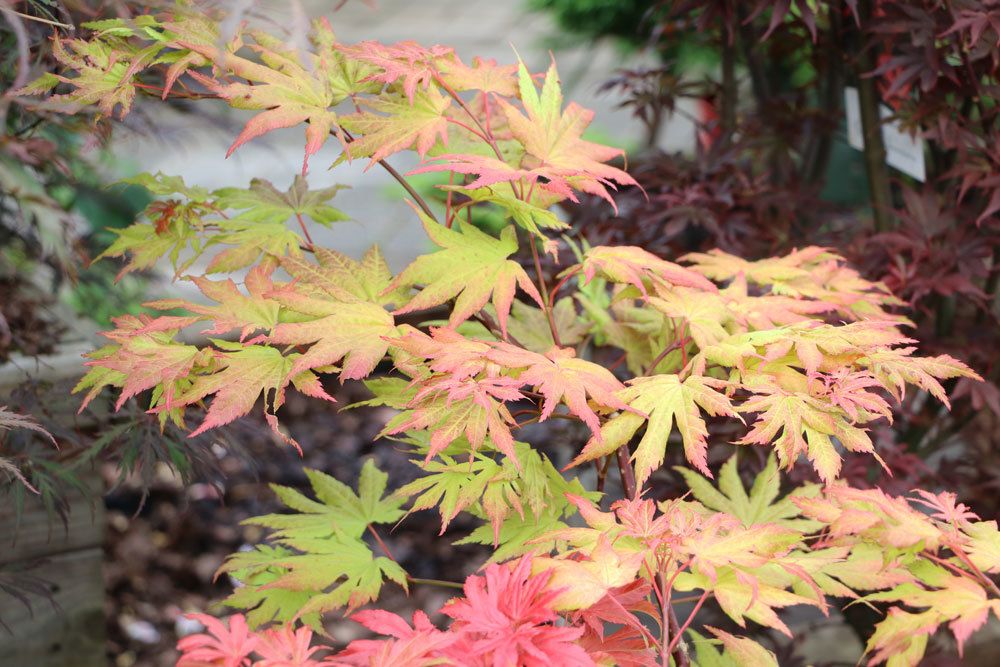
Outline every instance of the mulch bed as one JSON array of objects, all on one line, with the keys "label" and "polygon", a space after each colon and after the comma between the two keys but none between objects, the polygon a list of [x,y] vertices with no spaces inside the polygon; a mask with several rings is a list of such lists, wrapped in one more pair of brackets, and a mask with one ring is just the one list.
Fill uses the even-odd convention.
[{"label": "mulch bed", "polygon": [[[106,495],[107,517],[105,580],[109,664],[126,667],[174,665],[177,654],[174,648],[179,635],[193,626],[182,614],[209,611],[226,613],[212,607],[233,589],[228,577],[213,577],[226,556],[246,546],[258,543],[265,534],[259,527],[239,525],[246,518],[282,510],[268,483],[294,486],[307,493],[309,488],[302,467],[319,469],[353,486],[365,459],[373,455],[379,467],[388,473],[390,490],[414,478],[417,470],[398,443],[374,438],[394,412],[384,407],[339,411],[339,407],[368,397],[366,390],[355,382],[338,390],[336,405],[292,395],[281,413],[282,422],[303,447],[303,457],[276,438],[262,421],[244,421],[236,434],[245,451],[238,455],[216,447],[217,461],[224,476],[221,491],[205,481],[185,486],[167,467],[157,471],[145,501],[138,485],[122,484]],[[393,532],[383,531],[382,536],[393,555],[412,576],[457,581],[476,570],[488,556],[486,548],[450,545],[476,526],[457,519],[441,537],[438,514],[426,511],[410,515]],[[433,614],[456,590],[425,585],[411,587],[409,596],[391,582],[385,586],[379,606],[406,615],[419,608]],[[339,646],[368,631],[331,613],[326,630]],[[109,466],[104,472],[110,483],[115,480],[117,471]]]}]

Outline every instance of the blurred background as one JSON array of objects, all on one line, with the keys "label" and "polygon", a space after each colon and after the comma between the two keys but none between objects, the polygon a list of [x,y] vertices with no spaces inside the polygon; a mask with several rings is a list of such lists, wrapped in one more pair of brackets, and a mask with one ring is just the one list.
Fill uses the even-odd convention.
[{"label": "blurred background", "polygon": [[[982,24],[959,24],[948,3],[926,0],[867,2],[743,0],[228,0],[197,3],[226,10],[229,27],[246,20],[303,47],[310,20],[326,16],[341,42],[412,40],[451,46],[466,63],[476,56],[511,62],[520,56],[533,72],[557,61],[565,97],[596,111],[589,138],[626,149],[628,168],[642,186],[617,193],[618,210],[589,199],[561,208],[576,240],[637,245],[669,258],[717,247],[754,260],[807,245],[826,245],[844,254],[868,278],[882,280],[908,304],[924,353],[953,353],[985,376],[987,383],[950,382],[951,413],[914,391],[901,406],[896,422],[872,434],[895,478],[849,462],[844,471],[853,484],[904,493],[915,487],[953,489],[985,519],[1000,510],[1000,388],[1000,332],[996,304],[1000,273],[1000,168],[996,62],[1000,61],[1000,11],[988,3],[967,3],[983,15]],[[302,167],[302,129],[272,132],[224,158],[230,142],[250,116],[214,101],[140,99],[121,124],[86,114],[68,116],[11,94],[41,72],[55,70],[50,35],[98,17],[133,14],[164,3],[123,0],[0,0],[0,494],[0,665],[17,667],[173,665],[177,637],[201,629],[182,614],[210,610],[232,591],[233,581],[213,576],[227,555],[261,540],[262,530],[239,522],[280,508],[267,484],[307,487],[303,464],[350,482],[370,455],[390,474],[390,489],[412,480],[414,468],[393,443],[372,440],[394,413],[376,406],[342,413],[296,394],[281,411],[282,422],[304,447],[302,459],[253,418],[193,440],[173,427],[162,433],[134,400],[115,413],[107,398],[77,414],[80,399],[69,392],[84,370],[82,354],[101,344],[99,333],[117,314],[142,312],[142,302],[167,295],[200,298],[192,286],[156,269],[116,279],[116,262],[90,263],[154,198],[141,186],[110,185],[140,172],[182,174],[189,185],[246,187],[253,178],[265,178],[284,191]],[[333,203],[353,219],[315,232],[316,242],[356,257],[375,243],[396,270],[429,248],[397,182],[361,161],[328,169],[339,153],[332,140],[310,161],[309,186],[349,185]],[[456,580],[476,570],[487,552],[477,545],[450,546],[476,526],[459,518],[438,538],[438,515],[423,511],[410,516],[386,541],[412,576]],[[796,641],[767,637],[782,664],[855,665],[877,616],[859,606],[820,627],[810,615],[795,619]],[[917,151],[928,162],[926,182],[889,168],[872,150],[849,146],[842,100],[847,87],[859,90],[864,107],[921,136]],[[526,430],[526,439],[559,462],[582,434],[556,419]],[[388,588],[383,605],[400,613],[440,608],[448,593],[422,586],[408,596]],[[988,631],[967,647],[963,664],[995,665],[1000,633]],[[670,458],[652,483],[658,498],[678,494]],[[734,434],[713,427],[713,466],[729,455]],[[359,625],[332,619],[326,629],[340,643],[359,636]],[[929,651],[930,665],[954,664],[954,647],[942,640]],[[368,397],[363,387],[328,387],[342,406]],[[32,415],[59,445],[15,420],[11,415]],[[416,176],[413,183],[432,199],[435,179]],[[390,160],[403,173],[416,164],[397,155]],[[749,476],[764,463],[747,456]],[[808,480],[808,471],[796,470],[792,482]]]}]

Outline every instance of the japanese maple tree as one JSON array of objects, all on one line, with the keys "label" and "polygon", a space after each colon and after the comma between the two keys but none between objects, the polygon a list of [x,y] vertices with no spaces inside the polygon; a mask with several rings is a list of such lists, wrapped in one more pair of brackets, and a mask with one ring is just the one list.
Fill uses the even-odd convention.
[{"label": "japanese maple tree", "polygon": [[[365,382],[374,403],[397,411],[382,433],[406,444],[421,475],[403,488],[388,490],[386,474],[366,462],[354,489],[319,470],[306,470],[314,497],[280,485],[273,490],[290,511],[251,520],[271,531],[266,542],[232,556],[221,569],[242,583],[224,604],[239,611],[224,621],[201,615],[208,632],[182,639],[180,665],[691,665],[771,665],[777,658],[750,633],[753,624],[791,635],[781,611],[800,604],[828,614],[833,604],[887,602],[890,608],[867,647],[871,664],[916,665],[930,636],[944,625],[959,649],[992,613],[1000,618],[1000,532],[995,521],[981,521],[950,493],[921,490],[906,498],[851,487],[838,478],[845,459],[882,463],[869,434],[906,391],[921,391],[947,404],[943,379],[978,375],[952,356],[920,356],[888,289],[864,279],[827,248],[809,247],[755,262],[716,250],[667,260],[635,246],[574,246],[577,260],[546,281],[540,258],[565,244],[554,206],[585,193],[608,199],[617,187],[635,184],[627,172],[608,163],[621,153],[583,138],[593,113],[563,99],[555,64],[535,75],[523,63],[463,62],[449,47],[339,42],[326,21],[314,24],[309,52],[298,52],[271,35],[244,27],[223,36],[218,17],[185,4],[164,13],[94,21],[87,37],[54,38],[66,71],[23,88],[123,117],[141,92],[223,100],[254,112],[229,152],[277,128],[304,125],[305,160],[289,191],[256,179],[249,187],[210,191],[161,174],[137,179],[158,197],[144,221],[122,231],[105,256],[125,258],[123,273],[167,263],[178,277],[191,279],[205,298],[195,304],[170,298],[148,304],[162,316],[122,316],[77,387],[88,401],[110,386],[123,401],[141,399],[160,422],[187,425],[189,408],[208,407],[192,434],[223,426],[262,405],[266,421],[292,447],[295,436],[279,429],[280,408],[290,390],[332,402],[323,381]],[[387,169],[412,195],[413,217],[436,248],[393,276],[377,247],[358,260],[316,245],[309,230],[347,217],[330,204],[338,188],[309,189],[308,172],[325,142],[341,144],[341,158]],[[481,523],[464,541],[490,545],[494,554],[442,610],[448,627],[438,628],[420,611],[408,620],[372,607],[385,585],[423,586],[395,561],[379,534],[414,509],[438,508],[444,527],[462,512]],[[719,424],[739,427],[735,446],[771,449],[767,465],[746,489],[734,455],[714,472],[708,454],[708,433]],[[385,639],[360,640],[324,658],[310,642],[323,614],[342,609]],[[581,427],[563,469],[518,436],[526,425],[559,417]],[[450,174],[443,210],[435,209],[387,161],[404,150],[417,153],[418,171]],[[655,497],[650,481],[678,448],[690,466],[677,469],[691,491],[681,497]],[[779,474],[803,458],[813,465],[819,482],[790,488]],[[500,211],[508,222],[496,233],[475,227],[467,213],[478,206]],[[708,607],[729,617],[728,630],[698,620]],[[619,468],[622,494],[607,485],[611,465]],[[205,335],[200,343],[177,337],[189,326]]]}]

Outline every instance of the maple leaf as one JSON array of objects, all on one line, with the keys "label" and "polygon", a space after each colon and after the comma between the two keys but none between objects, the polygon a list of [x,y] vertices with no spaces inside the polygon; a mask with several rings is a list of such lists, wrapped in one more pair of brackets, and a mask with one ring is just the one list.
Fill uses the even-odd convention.
[{"label": "maple leaf", "polygon": [[618,392],[618,397],[628,405],[631,411],[622,412],[609,420],[600,429],[601,438],[592,438],[571,465],[576,465],[608,454],[627,443],[641,426],[646,422],[646,431],[633,454],[636,470],[636,483],[641,486],[655,469],[662,465],[667,441],[675,423],[682,438],[687,459],[697,468],[710,476],[707,466],[707,428],[701,414],[702,409],[714,416],[725,415],[736,416],[729,399],[714,388],[725,384],[708,378],[690,376],[682,382],[678,375],[657,375],[629,380],[628,387]]},{"label": "maple leaf", "polygon": [[[705,626],[707,630],[720,639],[724,647],[724,658],[728,658],[732,664],[742,667],[778,667],[778,663],[774,654],[750,638],[736,636],[711,626]],[[704,667],[711,667],[702,663],[699,650],[699,666]]]},{"label": "maple leaf", "polygon": [[278,485],[271,485],[272,490],[284,504],[297,512],[293,514],[269,514],[248,519],[246,522],[275,530],[278,538],[291,537],[324,538],[339,533],[352,537],[360,537],[371,523],[393,523],[403,516],[401,497],[391,496],[383,497],[386,487],[387,475],[376,467],[372,459],[368,459],[361,470],[357,493],[341,482],[320,471],[306,468],[305,473],[318,500],[312,500],[292,488]]},{"label": "maple leaf", "polygon": [[847,536],[859,536],[869,543],[901,549],[908,549],[918,545],[924,548],[937,549],[944,539],[943,531],[924,513],[915,509],[903,498],[890,496],[879,489],[854,489],[840,485],[826,487],[821,496],[808,498],[793,496],[793,501],[802,511],[805,516],[822,522],[828,526],[830,536],[835,540]]},{"label": "maple leaf", "polygon": [[331,223],[347,220],[347,215],[328,204],[344,186],[338,185],[310,191],[306,177],[297,173],[288,191],[281,192],[269,181],[258,178],[252,179],[249,188],[223,188],[213,193],[216,198],[216,206],[222,209],[238,211],[238,218],[261,223],[284,223],[291,218],[305,216],[317,223],[329,227]]},{"label": "maple leaf", "polygon": [[505,216],[530,233],[543,239],[548,240],[541,230],[564,230],[570,226],[560,219],[549,208],[558,202],[560,198],[541,188],[536,188],[527,196],[523,194],[519,196],[510,182],[501,182],[490,186],[472,189],[462,186],[446,186],[442,189],[457,190],[474,202],[494,204]]},{"label": "maple leaf", "polygon": [[520,96],[526,115],[502,98],[498,99],[498,103],[508,122],[511,133],[523,146],[526,153],[521,165],[548,179],[550,187],[559,191],[558,183],[564,183],[582,191],[600,196],[616,206],[607,189],[616,185],[637,185],[633,178],[622,170],[603,163],[623,154],[621,150],[582,140],[581,135],[593,118],[593,112],[573,103],[562,109],[562,94],[554,61],[547,71],[540,95],[524,63],[519,61],[518,72]]},{"label": "maple leaf", "polygon": [[[686,592],[694,590],[711,590],[722,611],[741,627],[746,627],[746,618],[777,630],[790,637],[792,633],[785,623],[780,619],[775,610],[797,605],[822,606],[813,599],[773,586],[745,573],[738,573],[734,568],[722,568],[713,576],[683,572],[677,576],[674,587],[676,591]],[[724,548],[754,548],[754,538],[751,533],[745,540],[732,541]]]},{"label": "maple leaf", "polygon": [[255,651],[262,659],[255,663],[255,667],[322,667],[330,664],[326,661],[321,662],[311,657],[317,652],[323,649],[319,646],[310,646],[313,636],[313,631],[306,626],[293,630],[290,626],[286,625],[279,628],[266,630],[259,638]]},{"label": "maple leaf", "polygon": [[512,227],[504,228],[498,240],[470,225],[456,225],[456,229],[449,229],[436,223],[421,212],[417,212],[430,239],[442,250],[418,258],[399,274],[387,289],[391,290],[404,286],[424,285],[422,289],[405,305],[393,313],[397,315],[433,307],[456,297],[455,304],[449,319],[449,325],[453,327],[466,320],[492,299],[502,331],[506,333],[507,318],[511,308],[516,284],[540,306],[544,306],[542,298],[524,270],[517,262],[508,259],[518,248],[515,231]]},{"label": "maple leaf", "polygon": [[630,552],[614,548],[606,535],[598,535],[595,547],[582,559],[534,557],[533,566],[536,573],[551,572],[550,587],[560,591],[553,604],[554,608],[563,611],[573,611],[590,607],[606,596],[612,590],[633,582],[644,563],[644,554],[640,552]]},{"label": "maple leaf", "polygon": [[[202,218],[215,209],[211,194],[203,188],[186,185],[181,177],[168,176],[158,173],[154,175],[143,173],[122,181],[127,184],[140,185],[157,197],[180,196],[184,201],[175,198],[153,201],[144,212],[144,216],[153,223],[136,223],[120,230],[112,230],[115,235],[113,243],[94,259],[95,262],[107,257],[120,257],[128,255],[129,261],[118,274],[118,279],[129,272],[152,268],[161,257],[168,256],[177,272],[188,265],[200,254],[201,246],[197,233],[203,225]],[[194,257],[181,264],[181,255],[188,248],[192,248]]]},{"label": "maple leaf", "polygon": [[338,534],[325,538],[285,537],[280,542],[303,553],[278,559],[274,564],[286,568],[287,572],[273,581],[268,587],[295,590],[322,591],[303,605],[300,613],[315,613],[346,606],[350,610],[377,599],[386,578],[407,589],[407,574],[397,563],[385,557],[375,557],[364,541]]},{"label": "maple leaf", "polygon": [[[188,437],[193,437],[212,428],[229,423],[251,411],[261,394],[265,396],[266,412],[273,429],[277,432],[277,424],[273,417],[274,412],[284,401],[284,387],[295,378],[290,372],[295,358],[283,356],[277,348],[261,345],[244,346],[214,339],[215,344],[226,351],[214,356],[219,370],[207,375],[199,375],[193,379],[190,388],[177,398],[181,404],[191,404],[213,394],[213,399],[202,423]],[[331,397],[319,387],[310,394],[332,401]],[[299,384],[300,389],[308,389],[308,384]]]},{"label": "maple leaf", "polygon": [[796,249],[787,255],[751,261],[715,249],[705,253],[690,253],[680,260],[693,263],[692,269],[716,281],[743,280],[769,288],[773,294],[789,296],[798,299],[813,299],[836,308],[841,316],[849,320],[866,319],[906,322],[905,318],[886,312],[885,307],[901,305],[901,301],[892,296],[883,284],[866,281],[855,271],[845,266],[843,258],[821,247],[812,246],[801,249]]},{"label": "maple leaf", "polygon": [[954,574],[937,565],[919,569],[921,584],[910,582],[904,583],[888,591],[869,594],[862,599],[869,601],[899,600],[910,607],[927,609],[920,614],[922,621],[917,629],[913,627],[913,619],[890,610],[888,618],[876,627],[876,631],[869,640],[867,650],[876,652],[872,657],[873,665],[883,661],[888,654],[897,653],[903,645],[910,644],[914,661],[908,664],[916,664],[923,652],[919,635],[931,635],[940,624],[947,622],[956,640],[960,657],[963,652],[964,644],[973,633],[984,625],[991,613],[1000,618],[1000,600],[988,598],[987,592],[978,581]]},{"label": "maple leaf", "polygon": [[657,296],[648,298],[649,304],[669,317],[682,319],[686,324],[686,332],[701,349],[714,345],[727,338],[731,333],[723,326],[731,320],[732,313],[723,300],[716,295],[699,290],[676,288],[665,289],[656,287]]},{"label": "maple leaf", "polygon": [[498,65],[494,59],[473,58],[472,65],[466,65],[457,57],[438,60],[439,77],[444,83],[457,92],[468,91],[479,91],[483,93],[492,93],[504,97],[513,97],[518,94],[517,65]]},{"label": "maple leaf", "polygon": [[329,60],[315,59],[308,68],[291,52],[279,52],[261,36],[254,48],[262,55],[262,63],[255,62],[219,48],[212,43],[202,44],[180,39],[177,43],[248,82],[226,82],[192,71],[190,76],[236,108],[262,111],[248,121],[227,151],[227,157],[243,144],[277,129],[291,127],[307,122],[306,143],[302,171],[303,176],[307,171],[309,158],[323,146],[332,131],[337,131],[337,115],[331,109],[345,98],[334,89],[327,75]]},{"label": "maple leaf", "polygon": [[251,550],[240,551],[230,556],[223,567],[224,571],[240,584],[221,604],[231,608],[245,610],[247,622],[254,628],[274,622],[286,623],[298,620],[314,628],[322,628],[319,613],[299,614],[302,607],[320,591],[310,590],[293,590],[270,587],[272,583],[289,571],[285,568],[274,564],[294,554],[292,550],[279,546],[258,544]]},{"label": "maple leaf", "polygon": [[317,262],[310,262],[301,257],[289,256],[281,258],[281,267],[297,281],[297,290],[320,296],[326,296],[345,303],[368,302],[385,306],[401,302],[408,296],[405,290],[387,291],[392,279],[392,275],[378,246],[372,246],[364,255],[360,262],[348,256],[333,250],[317,247],[311,252]]},{"label": "maple leaf", "polygon": [[996,521],[985,521],[964,526],[963,531],[970,540],[966,546],[970,560],[985,573],[995,574],[1000,571],[1000,532]]},{"label": "maple leaf", "polygon": [[407,98],[412,101],[417,93],[417,87],[421,86],[425,90],[429,89],[442,62],[454,61],[453,49],[437,45],[430,47],[425,47],[413,41],[403,41],[393,44],[387,45],[372,41],[365,41],[355,45],[337,45],[338,50],[352,59],[372,65],[379,70],[367,76],[366,80],[390,84],[402,80],[401,87]]},{"label": "maple leaf", "polygon": [[848,450],[876,455],[870,438],[864,429],[849,422],[847,416],[821,399],[808,394],[785,391],[775,386],[754,386],[757,393],[740,406],[740,411],[760,414],[749,432],[737,444],[767,444],[773,441],[779,461],[786,468],[792,466],[802,453],[812,462],[822,480],[829,483],[838,476],[842,460],[831,439],[835,437]]},{"label": "maple leaf", "polygon": [[202,624],[209,632],[190,635],[180,639],[177,644],[177,649],[182,653],[177,663],[178,667],[201,667],[207,664],[221,664],[227,667],[242,667],[250,664],[249,656],[256,649],[258,638],[250,633],[245,618],[240,614],[229,616],[226,623],[206,614],[187,614],[186,616]]},{"label": "maple leaf", "polygon": [[451,443],[464,435],[474,452],[483,445],[488,437],[491,445],[512,459],[518,465],[510,427],[517,423],[503,403],[524,398],[518,390],[522,383],[506,377],[457,380],[446,376],[425,383],[407,406],[410,410],[397,416],[386,425],[381,435],[390,435],[416,429],[430,429],[431,435],[426,461],[440,453]]},{"label": "maple leaf", "polygon": [[493,344],[493,348],[487,355],[490,360],[510,369],[524,368],[517,375],[518,382],[531,386],[543,396],[543,402],[539,421],[543,421],[552,415],[558,404],[564,403],[571,413],[579,417],[600,438],[600,420],[588,402],[588,397],[599,405],[609,409],[628,410],[627,405],[615,394],[624,387],[606,368],[589,361],[577,358],[574,348],[553,347],[544,356],[507,343]]},{"label": "maple leaf", "polygon": [[460,462],[442,453],[439,461],[431,461],[422,465],[426,475],[413,481],[397,490],[396,495],[414,497],[410,512],[437,507],[441,516],[441,535],[445,532],[450,522],[461,510],[487,517],[494,532],[494,546],[498,545],[503,524],[512,511],[524,520],[526,507],[535,514],[539,514],[553,503],[560,505],[564,493],[578,491],[577,487],[571,484],[554,468],[549,460],[526,443],[515,442],[514,447],[520,467],[515,466],[510,458],[498,462],[478,452],[474,453],[467,462]]},{"label": "maple leaf", "polygon": [[191,322],[191,318],[157,318],[124,316],[113,320],[117,329],[102,334],[114,343],[89,354],[89,370],[73,389],[73,393],[89,388],[80,408],[81,412],[105,386],[119,387],[121,391],[116,406],[117,410],[131,397],[154,387],[162,387],[163,400],[167,409],[173,404],[175,392],[180,383],[190,376],[195,366],[207,364],[213,355],[194,346],[177,343],[173,339],[181,327]]},{"label": "maple leaf", "polygon": [[236,246],[224,250],[215,255],[206,268],[205,273],[231,273],[250,266],[265,256],[280,258],[290,254],[296,256],[301,256],[300,247],[303,241],[299,234],[288,229],[285,224],[272,221],[260,222],[248,219],[235,218],[219,220],[215,223],[219,231],[212,235],[207,244],[212,245],[220,244]]},{"label": "maple leaf", "polygon": [[[807,532],[820,527],[820,523],[798,518],[802,512],[794,503],[790,495],[778,500],[781,481],[775,456],[773,452],[768,458],[767,464],[755,478],[749,491],[744,488],[738,473],[738,455],[732,455],[721,468],[717,490],[705,477],[680,466],[673,468],[681,474],[696,499],[709,509],[736,517],[747,527],[763,524],[773,524]],[[795,490],[796,497],[804,497],[819,491],[814,487],[805,487]]]},{"label": "maple leaf", "polygon": [[[517,340],[525,349],[543,354],[553,348],[555,344],[545,311],[539,308],[521,301],[514,300],[508,323],[508,331],[512,338]],[[587,332],[587,326],[578,315],[571,298],[565,296],[554,303],[551,310],[552,317],[561,342],[564,346],[573,347],[584,339]]]},{"label": "maple leaf", "polygon": [[[329,301],[317,303],[318,307],[307,313],[320,318],[303,322],[282,323],[276,326],[268,337],[268,341],[275,344],[312,345],[305,353],[295,359],[290,371],[291,376],[307,370],[329,366],[343,360],[343,368],[340,375],[342,381],[349,379],[361,379],[370,374],[385,356],[389,345],[386,337],[396,330],[393,318],[381,305],[369,303],[340,303]],[[296,302],[284,301],[288,306],[296,307]]]},{"label": "maple leaf", "polygon": [[415,357],[429,361],[427,365],[432,372],[447,374],[453,381],[462,381],[476,376],[485,371],[489,363],[486,356],[492,347],[485,341],[469,338],[452,329],[437,327],[432,327],[429,335],[407,326],[403,335],[390,341],[393,346]]},{"label": "maple leaf", "polygon": [[654,279],[660,280],[669,285],[694,288],[710,292],[716,292],[718,287],[695,272],[662,259],[640,248],[633,246],[596,246],[587,250],[580,265],[586,282],[590,282],[598,273],[612,282],[631,285],[637,288],[641,294],[646,295]]},{"label": "maple leaf", "polygon": [[156,42],[142,49],[124,40],[104,41],[100,40],[64,39],[57,36],[52,40],[52,55],[64,69],[76,73],[73,77],[48,72],[30,84],[14,91],[13,95],[33,95],[48,92],[61,83],[72,86],[72,92],[50,96],[52,101],[84,105],[96,105],[104,115],[113,116],[117,108],[119,118],[124,118],[131,109],[136,94],[135,75],[155,61],[164,45]]},{"label": "maple leaf", "polygon": [[410,99],[403,97],[382,97],[367,101],[363,104],[372,111],[362,111],[340,118],[343,128],[362,135],[349,142],[341,159],[350,158],[370,157],[368,168],[395,153],[412,148],[422,157],[440,140],[446,146],[448,139],[448,118],[445,112],[451,104],[451,99],[441,94],[436,87],[423,91],[419,91]]},{"label": "maple leaf", "polygon": [[203,295],[219,304],[215,306],[192,302],[180,299],[165,299],[144,303],[146,307],[162,310],[181,308],[199,315],[199,319],[215,320],[211,328],[202,330],[203,334],[224,334],[234,329],[240,329],[240,342],[245,341],[251,333],[259,329],[270,330],[278,323],[280,304],[267,296],[273,287],[268,269],[257,265],[248,274],[245,281],[248,294],[244,296],[232,280],[214,281],[198,276],[191,278]]},{"label": "maple leaf", "polygon": [[938,380],[960,377],[982,380],[980,376],[963,363],[947,355],[920,358],[911,355],[917,348],[906,347],[893,349],[880,349],[869,352],[859,359],[858,363],[868,368],[872,373],[898,400],[902,399],[907,383],[913,384],[928,392],[944,404],[950,408],[950,404],[946,392]]},{"label": "maple leaf", "polygon": [[441,664],[441,651],[446,649],[459,638],[455,635],[443,632],[434,627],[425,613],[419,610],[413,612],[413,628],[400,617],[381,610],[367,610],[353,614],[350,618],[373,632],[390,636],[394,639],[372,640],[355,640],[333,658],[333,665],[354,665],[358,667],[391,667],[395,665],[411,665],[415,667],[433,667]]},{"label": "maple leaf", "polygon": [[460,635],[460,641],[470,649],[467,656],[494,665],[533,665],[558,664],[578,666],[595,666],[594,662],[575,641],[583,634],[583,628],[555,625],[559,618],[553,607],[559,592],[549,585],[549,572],[532,573],[532,558],[525,557],[514,563],[488,565],[483,576],[467,577],[463,589],[466,598],[453,599],[440,610],[454,620],[449,631]]}]

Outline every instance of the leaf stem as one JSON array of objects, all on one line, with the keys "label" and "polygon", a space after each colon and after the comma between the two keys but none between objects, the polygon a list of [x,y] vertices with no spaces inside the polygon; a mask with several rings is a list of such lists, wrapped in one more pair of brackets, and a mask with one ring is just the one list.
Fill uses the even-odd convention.
[{"label": "leaf stem", "polygon": [[553,310],[548,290],[542,269],[536,243],[532,237],[527,240],[531,249],[532,257],[543,301],[543,306],[554,344],[559,347],[563,347],[554,318]]},{"label": "leaf stem", "polygon": [[398,562],[372,525],[368,524],[367,529],[388,558],[398,565]]},{"label": "leaf stem", "polygon": [[300,213],[296,211],[295,215],[300,227],[311,250],[315,248],[315,244]]},{"label": "leaf stem", "polygon": [[408,576],[407,579],[410,583],[417,584],[431,585],[436,586],[449,588],[462,589],[465,587],[461,582],[454,582],[442,580],[412,577]]}]

